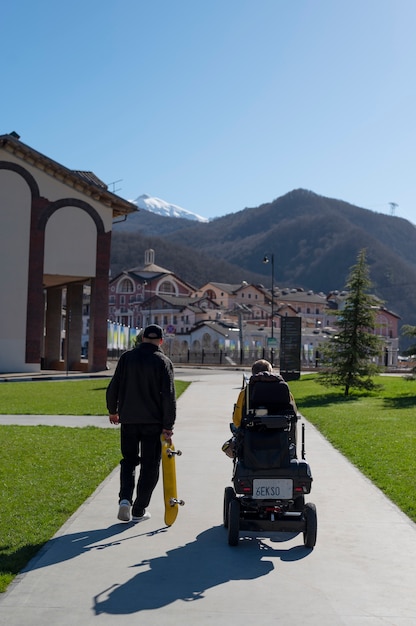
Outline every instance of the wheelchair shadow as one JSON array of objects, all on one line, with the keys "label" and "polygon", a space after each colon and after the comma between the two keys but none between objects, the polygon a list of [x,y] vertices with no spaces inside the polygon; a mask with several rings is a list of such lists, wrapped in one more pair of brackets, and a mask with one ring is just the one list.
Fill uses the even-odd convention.
[{"label": "wheelchair shadow", "polygon": [[[203,598],[206,590],[230,581],[257,579],[270,573],[274,568],[273,562],[263,557],[279,558],[283,561],[295,561],[306,557],[311,551],[302,545],[283,549],[275,549],[255,535],[244,534],[237,548],[228,546],[226,530],[222,526],[216,526],[201,533],[194,541],[169,551],[166,555],[139,562],[132,567],[139,569],[138,573],[122,585],[115,584],[99,593],[94,599],[95,615],[104,614],[120,615],[161,608],[179,600],[186,602],[192,602]],[[283,534],[276,535],[271,542],[282,542]],[[285,534],[286,542],[289,536]]]}]

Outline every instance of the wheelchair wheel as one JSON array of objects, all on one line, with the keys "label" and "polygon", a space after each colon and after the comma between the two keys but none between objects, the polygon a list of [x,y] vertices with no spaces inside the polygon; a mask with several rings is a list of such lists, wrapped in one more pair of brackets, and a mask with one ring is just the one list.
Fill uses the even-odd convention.
[{"label": "wheelchair wheel", "polygon": [[238,499],[234,497],[231,501],[229,505],[228,524],[228,544],[231,546],[237,546],[239,538],[240,512],[240,504]]},{"label": "wheelchair wheel", "polygon": [[229,486],[225,488],[224,496],[223,511],[223,524],[225,528],[228,528],[229,512],[229,507],[230,503],[235,497],[235,492],[233,488]]},{"label": "wheelchair wheel", "polygon": [[305,520],[305,529],[303,533],[305,547],[314,548],[316,543],[317,533],[317,516],[315,504],[309,502],[304,505],[303,513]]}]

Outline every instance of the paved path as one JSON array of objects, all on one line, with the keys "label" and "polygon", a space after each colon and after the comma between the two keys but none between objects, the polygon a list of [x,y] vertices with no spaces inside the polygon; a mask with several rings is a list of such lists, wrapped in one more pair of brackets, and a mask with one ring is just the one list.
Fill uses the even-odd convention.
[{"label": "paved path", "polygon": [[[231,463],[219,448],[228,435],[227,426],[242,377],[241,372],[185,371],[178,371],[178,377],[195,381],[179,400],[175,441],[184,453],[177,462],[179,494],[186,502],[174,526],[168,529],[164,526],[161,484],[156,488],[151,505],[152,519],[139,525],[117,523],[118,470],[112,473],[48,544],[0,598],[0,623],[15,626],[113,625],[139,623],[150,625],[226,625],[243,620],[257,625],[310,626],[415,626],[416,620],[416,526],[322,438],[310,424],[306,425],[306,447],[314,478],[313,489],[308,499],[316,504],[318,513],[318,539],[314,551],[303,548],[302,536],[276,534],[270,538],[248,533],[241,538],[237,548],[229,548],[222,522],[223,488],[230,483]],[[104,417],[91,419],[91,423],[108,426]],[[44,418],[31,417],[23,420],[32,423],[45,422]]]}]

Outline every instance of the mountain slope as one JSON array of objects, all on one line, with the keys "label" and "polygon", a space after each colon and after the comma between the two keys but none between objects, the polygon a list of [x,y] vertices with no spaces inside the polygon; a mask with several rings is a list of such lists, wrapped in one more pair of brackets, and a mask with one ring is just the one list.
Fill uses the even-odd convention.
[{"label": "mountain slope", "polygon": [[181,231],[187,228],[193,228],[194,222],[187,219],[181,218],[161,216],[149,211],[143,210],[127,215],[127,219],[115,221],[113,224],[113,233],[125,233],[134,234],[139,232],[148,235],[164,236],[179,230]]},{"label": "mountain slope", "polygon": [[161,237],[152,236],[148,237],[139,233],[117,233],[112,237],[111,261],[111,274],[113,278],[126,269],[143,265],[145,250],[151,248],[155,250],[156,256],[155,261],[157,265],[168,269],[187,282],[197,288],[210,281],[219,282],[227,282],[236,284],[244,280],[254,284],[261,283],[264,278],[261,274],[245,270],[222,259],[213,259],[207,254],[191,248],[172,243]]},{"label": "mountain slope", "polygon": [[[341,201],[328,199],[313,193],[302,190],[296,190],[272,202],[253,209],[248,209],[219,218],[206,225],[201,224],[193,225],[185,232],[179,231],[172,235],[171,240],[181,244],[194,245],[210,250],[216,254],[223,254],[231,262],[244,257],[236,246],[229,246],[230,242],[247,245],[249,249],[260,244],[264,245],[277,255],[282,248],[286,254],[304,246],[306,241],[310,240],[312,250],[325,249],[331,241],[341,238],[354,227],[361,231],[366,239],[384,244],[405,261],[416,266],[416,228],[407,220],[362,209]],[[290,234],[290,247],[286,238]]]},{"label": "mountain slope", "polygon": [[[158,261],[164,246],[167,255],[163,265],[179,273],[172,265],[179,256],[189,261],[183,263],[191,275],[197,259],[202,260],[198,267],[198,276],[206,279],[200,280],[187,276],[188,281],[199,286],[211,279],[226,282],[253,281],[249,275],[254,274],[261,283],[271,286],[271,267],[261,263],[265,253],[273,253],[275,261],[275,285],[282,287],[299,287],[326,292],[344,287],[350,268],[355,262],[360,249],[365,248],[375,293],[384,300],[386,306],[400,315],[403,323],[416,324],[416,228],[407,220],[366,210],[335,199],[326,198],[306,190],[295,190],[269,203],[218,218],[208,223],[199,223],[181,219],[164,218],[157,216],[140,220],[141,212],[138,216],[141,237],[157,232],[159,237],[154,244]],[[225,263],[222,267],[227,272],[222,276],[212,275],[219,259]],[[119,236],[115,228],[114,241]]]}]

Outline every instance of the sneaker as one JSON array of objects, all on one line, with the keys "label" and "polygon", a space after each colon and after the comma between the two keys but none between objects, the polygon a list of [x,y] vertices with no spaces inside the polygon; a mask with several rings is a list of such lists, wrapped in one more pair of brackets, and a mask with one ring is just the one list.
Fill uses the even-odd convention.
[{"label": "sneaker", "polygon": [[119,520],[127,522],[130,521],[130,511],[131,505],[129,501],[124,499],[120,501],[119,506],[118,516],[117,516]]},{"label": "sneaker", "polygon": [[132,522],[134,523],[138,523],[147,520],[151,518],[151,513],[145,510],[143,514],[144,515],[139,516],[133,515],[132,518]]}]

